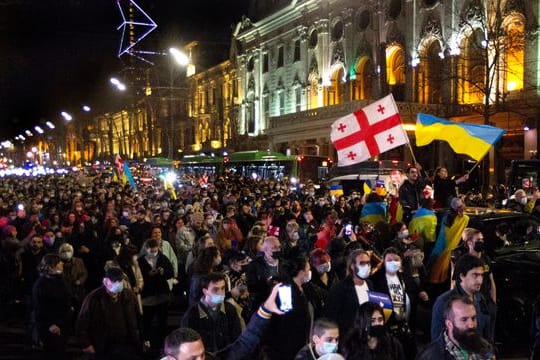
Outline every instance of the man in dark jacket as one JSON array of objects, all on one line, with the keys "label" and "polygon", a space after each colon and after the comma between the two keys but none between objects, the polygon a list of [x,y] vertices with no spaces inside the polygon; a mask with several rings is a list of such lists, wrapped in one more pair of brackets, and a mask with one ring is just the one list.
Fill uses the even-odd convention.
[{"label": "man in dark jacket", "polygon": [[182,320],[182,326],[191,328],[197,331],[202,337],[204,343],[209,351],[214,352],[221,350],[235,341],[241,332],[241,326],[239,317],[234,306],[227,302],[224,302],[226,289],[226,285],[225,276],[220,273],[211,273],[201,278],[201,289],[203,296],[198,303],[192,305],[185,314]]},{"label": "man in dark jacket", "polygon": [[195,330],[188,328],[180,328],[169,334],[165,340],[164,350],[165,356],[162,360],[182,360],[203,358],[207,360],[217,359],[228,360],[238,360],[251,358],[259,344],[262,336],[266,329],[270,321],[272,314],[282,315],[284,313],[278,309],[276,302],[279,284],[274,287],[269,296],[264,303],[251,318],[245,331],[237,338],[235,342],[215,354],[207,353],[201,337]]},{"label": "man in dark jacket", "polygon": [[426,185],[424,180],[419,173],[421,169],[411,166],[406,171],[407,179],[403,183],[399,189],[399,202],[403,209],[403,223],[404,221],[407,225],[411,219],[413,214],[420,206],[420,201],[423,197],[423,191]]},{"label": "man in dark jacket", "polygon": [[417,356],[416,360],[425,360],[438,359],[442,360],[457,359],[490,359],[494,358],[493,349],[489,342],[480,336],[477,332],[476,311],[474,303],[467,297],[461,296],[454,294],[448,300],[445,305],[444,314],[444,330],[438,338],[430,343],[424,351]]},{"label": "man in dark jacket", "polygon": [[494,335],[491,330],[490,318],[487,301],[480,291],[483,280],[484,271],[484,262],[477,257],[469,254],[463,254],[456,263],[454,277],[456,284],[455,288],[440,295],[436,300],[432,310],[431,337],[432,340],[438,338],[444,329],[445,318],[444,317],[444,306],[450,297],[454,295],[466,296],[474,305],[476,309],[477,326],[475,327],[479,334],[490,341],[493,341]]},{"label": "man in dark jacket", "polygon": [[84,352],[88,354],[94,354],[95,359],[128,359],[133,360],[138,359],[137,354],[141,348],[137,320],[137,299],[131,290],[123,288],[123,273],[120,268],[112,267],[106,271],[102,286],[89,293],[84,300],[77,322],[77,334],[80,339]]}]

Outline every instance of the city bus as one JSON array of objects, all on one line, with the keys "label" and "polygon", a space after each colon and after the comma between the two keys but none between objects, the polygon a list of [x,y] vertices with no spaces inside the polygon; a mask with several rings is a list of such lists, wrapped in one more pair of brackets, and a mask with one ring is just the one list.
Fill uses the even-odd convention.
[{"label": "city bus", "polygon": [[181,161],[179,167],[179,171],[180,175],[201,175],[205,174],[211,176],[209,175],[223,174],[223,168],[224,158],[220,156],[198,155],[185,155]]},{"label": "city bus", "polygon": [[280,180],[286,177],[294,177],[303,184],[309,180],[319,181],[327,176],[328,169],[332,163],[331,159],[322,156],[306,155],[300,155],[288,156],[278,152],[264,151],[252,150],[254,151],[241,151],[232,153],[224,158],[224,170],[231,174],[238,174],[244,176],[256,178],[272,178]]}]

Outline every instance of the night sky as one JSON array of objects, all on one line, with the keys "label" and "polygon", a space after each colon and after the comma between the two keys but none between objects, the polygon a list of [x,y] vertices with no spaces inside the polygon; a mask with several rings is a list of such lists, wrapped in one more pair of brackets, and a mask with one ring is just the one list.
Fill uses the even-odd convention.
[{"label": "night sky", "polygon": [[[108,78],[121,70],[130,56],[117,57],[121,32],[116,30],[122,19],[115,0],[0,0],[0,124],[0,141],[21,134],[26,129],[48,120],[59,122],[59,112],[63,110],[77,112],[83,104],[88,104],[98,110],[110,93]],[[221,43],[229,41],[232,27],[247,12],[250,0],[136,0],[137,4],[152,17],[159,27],[139,47],[144,50],[166,50],[172,43],[181,46],[193,40]],[[157,63],[164,60],[157,59],[150,59]]]}]

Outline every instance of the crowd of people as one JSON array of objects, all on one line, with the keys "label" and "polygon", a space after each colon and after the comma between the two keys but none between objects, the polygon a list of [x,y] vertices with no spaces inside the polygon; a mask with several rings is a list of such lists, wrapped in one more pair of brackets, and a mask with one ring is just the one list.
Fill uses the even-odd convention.
[{"label": "crowd of people", "polygon": [[[197,180],[174,191],[155,181],[135,189],[99,175],[89,182],[76,175],[0,179],[0,227],[3,235],[0,251],[0,318],[6,318],[15,304],[25,303],[28,341],[48,358],[65,359],[67,341],[74,338],[84,357],[99,359],[139,359],[158,349],[169,360],[213,358],[222,359],[316,359],[333,354],[349,359],[493,359],[497,308],[496,287],[481,232],[468,226],[468,216],[462,212],[469,198],[457,196],[456,185],[467,180],[467,176],[449,180],[446,168],[437,169],[434,182],[422,177],[419,166],[404,170],[406,178],[385,194],[376,191],[335,195],[311,182],[296,187],[285,181],[220,176],[202,185]],[[176,329],[168,335],[168,312],[174,307],[184,314]],[[290,288],[290,308],[283,309],[279,289],[285,286]],[[433,208],[444,208],[442,216],[437,216]]]}]

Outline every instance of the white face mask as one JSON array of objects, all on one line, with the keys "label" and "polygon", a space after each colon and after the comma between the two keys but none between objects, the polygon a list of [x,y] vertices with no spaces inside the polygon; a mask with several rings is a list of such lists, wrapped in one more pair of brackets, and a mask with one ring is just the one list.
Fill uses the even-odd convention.
[{"label": "white face mask", "polygon": [[525,197],[520,199],[520,203],[523,205],[526,205],[528,201],[529,200]]},{"label": "white face mask", "polygon": [[405,239],[409,237],[409,231],[407,230],[403,230],[405,231],[400,231],[398,234],[398,238],[401,239]]},{"label": "white face mask", "polygon": [[321,264],[317,269],[319,273],[326,273],[330,271],[331,269],[331,263],[329,262],[327,263]]},{"label": "white face mask", "polygon": [[357,276],[362,279],[366,279],[369,277],[371,270],[371,266],[369,265],[359,265],[361,266],[357,266]]},{"label": "white face mask", "polygon": [[395,273],[401,269],[401,261],[386,261],[385,264],[386,271],[389,273]]},{"label": "white face mask", "polygon": [[311,281],[312,277],[312,271],[310,271],[312,270],[308,271],[307,276],[304,280],[304,283],[309,283],[307,282]]}]

